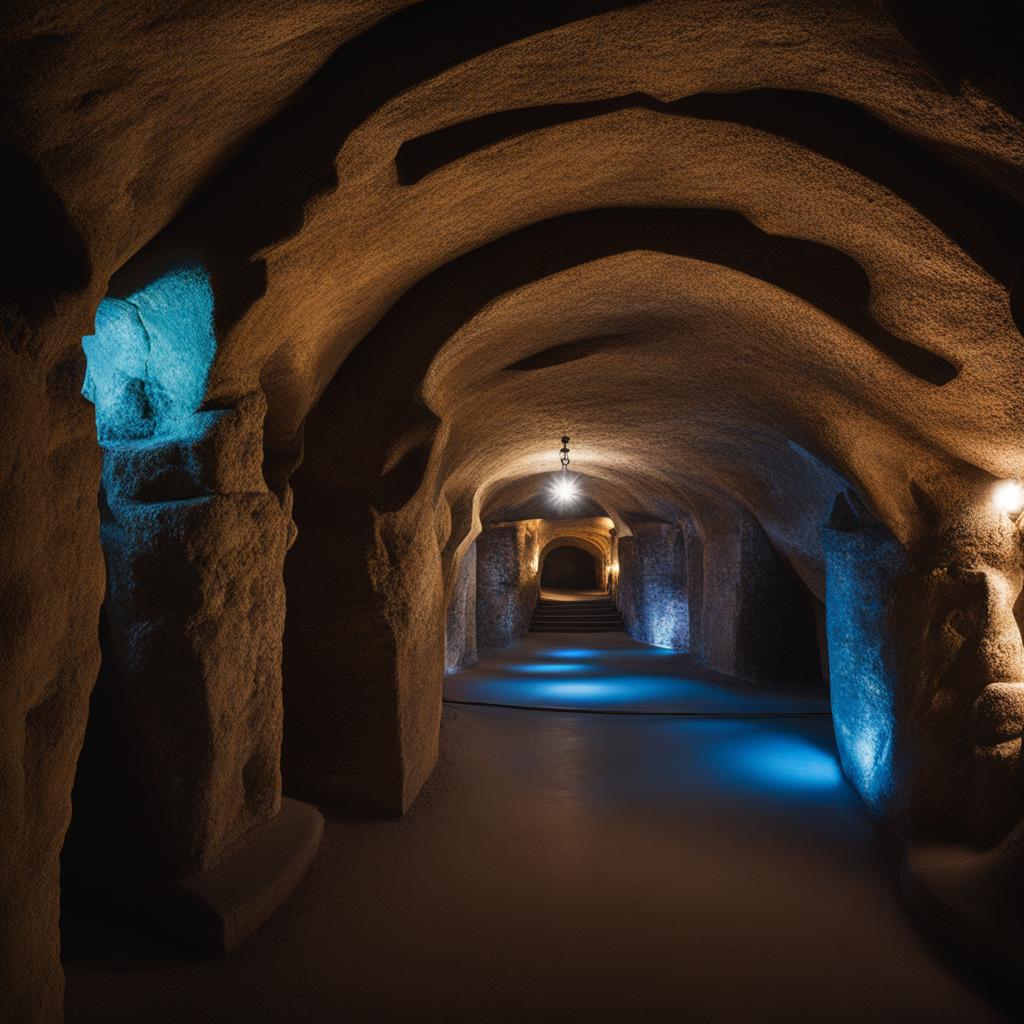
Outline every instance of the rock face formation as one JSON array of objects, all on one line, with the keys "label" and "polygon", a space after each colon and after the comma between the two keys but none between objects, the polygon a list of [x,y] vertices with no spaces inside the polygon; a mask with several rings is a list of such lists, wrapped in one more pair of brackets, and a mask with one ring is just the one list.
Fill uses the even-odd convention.
[{"label": "rock face formation", "polygon": [[[143,874],[153,883],[206,878],[264,844],[285,792],[393,815],[409,808],[437,756],[441,675],[522,634],[549,545],[589,545],[637,638],[687,647],[710,667],[759,684],[830,677],[842,764],[870,808],[911,841],[959,844],[969,852],[996,848],[1021,819],[1021,537],[1017,519],[991,503],[995,483],[1024,476],[1021,239],[1024,235],[1024,99],[1015,38],[995,6],[795,0],[593,0],[505,5],[360,0],[342,5],[17,1],[0,13],[0,161],[9,244],[0,278],[0,631],[6,661],[0,715],[0,1019],[46,1023],[60,1019],[59,858],[72,816],[95,804],[89,756],[71,802],[79,755],[110,722],[131,723]],[[584,499],[561,517],[544,496],[562,435],[570,434]]]}]

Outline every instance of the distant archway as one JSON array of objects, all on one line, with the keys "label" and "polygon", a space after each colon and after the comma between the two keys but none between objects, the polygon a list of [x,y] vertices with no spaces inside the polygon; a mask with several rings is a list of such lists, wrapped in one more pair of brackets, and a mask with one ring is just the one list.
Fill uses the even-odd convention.
[{"label": "distant archway", "polygon": [[567,539],[551,547],[543,556],[541,568],[541,586],[564,589],[589,590],[599,588],[602,576],[598,555],[587,545]]}]

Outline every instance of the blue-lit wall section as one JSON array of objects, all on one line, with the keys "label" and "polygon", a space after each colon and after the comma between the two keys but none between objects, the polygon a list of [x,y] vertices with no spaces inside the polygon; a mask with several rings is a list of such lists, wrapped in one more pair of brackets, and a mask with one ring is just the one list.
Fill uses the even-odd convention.
[{"label": "blue-lit wall section", "polygon": [[88,365],[83,393],[95,406],[99,440],[108,441],[154,438],[187,438],[199,427],[192,419],[203,399],[216,345],[213,322],[214,301],[208,273],[196,264],[176,268],[125,299],[105,298],[98,307],[94,334],[82,338]]},{"label": "blue-lit wall section", "polygon": [[628,632],[636,639],[660,647],[689,651],[691,636],[686,544],[683,533],[677,527],[662,523],[640,523],[633,528],[633,536],[620,538],[618,548],[619,571],[618,602]]},{"label": "blue-lit wall section", "polygon": [[906,555],[900,544],[883,525],[867,518],[857,499],[839,496],[829,524],[821,531],[826,560],[826,609],[832,708],[836,736],[843,769],[868,804],[881,813],[890,804],[896,741],[895,705],[898,681],[886,655],[886,639],[890,632],[887,615],[895,578],[906,566]]}]

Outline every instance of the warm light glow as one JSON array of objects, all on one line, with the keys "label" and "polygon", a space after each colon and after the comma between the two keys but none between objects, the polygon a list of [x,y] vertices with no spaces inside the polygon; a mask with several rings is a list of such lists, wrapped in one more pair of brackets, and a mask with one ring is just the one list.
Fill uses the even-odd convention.
[{"label": "warm light glow", "polygon": [[578,487],[575,478],[566,473],[561,473],[552,482],[551,487],[552,493],[558,504],[563,506],[574,502],[579,495]]},{"label": "warm light glow", "polygon": [[998,509],[1013,517],[1018,516],[1024,509],[1024,487],[1018,482],[1014,480],[1004,480],[993,489],[993,502]]},{"label": "warm light glow", "polygon": [[613,575],[619,573],[619,566],[617,562],[613,562],[609,564],[608,571]]}]

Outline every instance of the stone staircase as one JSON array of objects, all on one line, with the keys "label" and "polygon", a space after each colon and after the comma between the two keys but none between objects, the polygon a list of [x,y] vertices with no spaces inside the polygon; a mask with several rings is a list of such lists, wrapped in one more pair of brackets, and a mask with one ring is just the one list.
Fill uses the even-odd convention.
[{"label": "stone staircase", "polygon": [[557,600],[541,597],[536,605],[529,629],[529,633],[623,632],[625,627],[622,618],[609,596],[576,600]]}]

